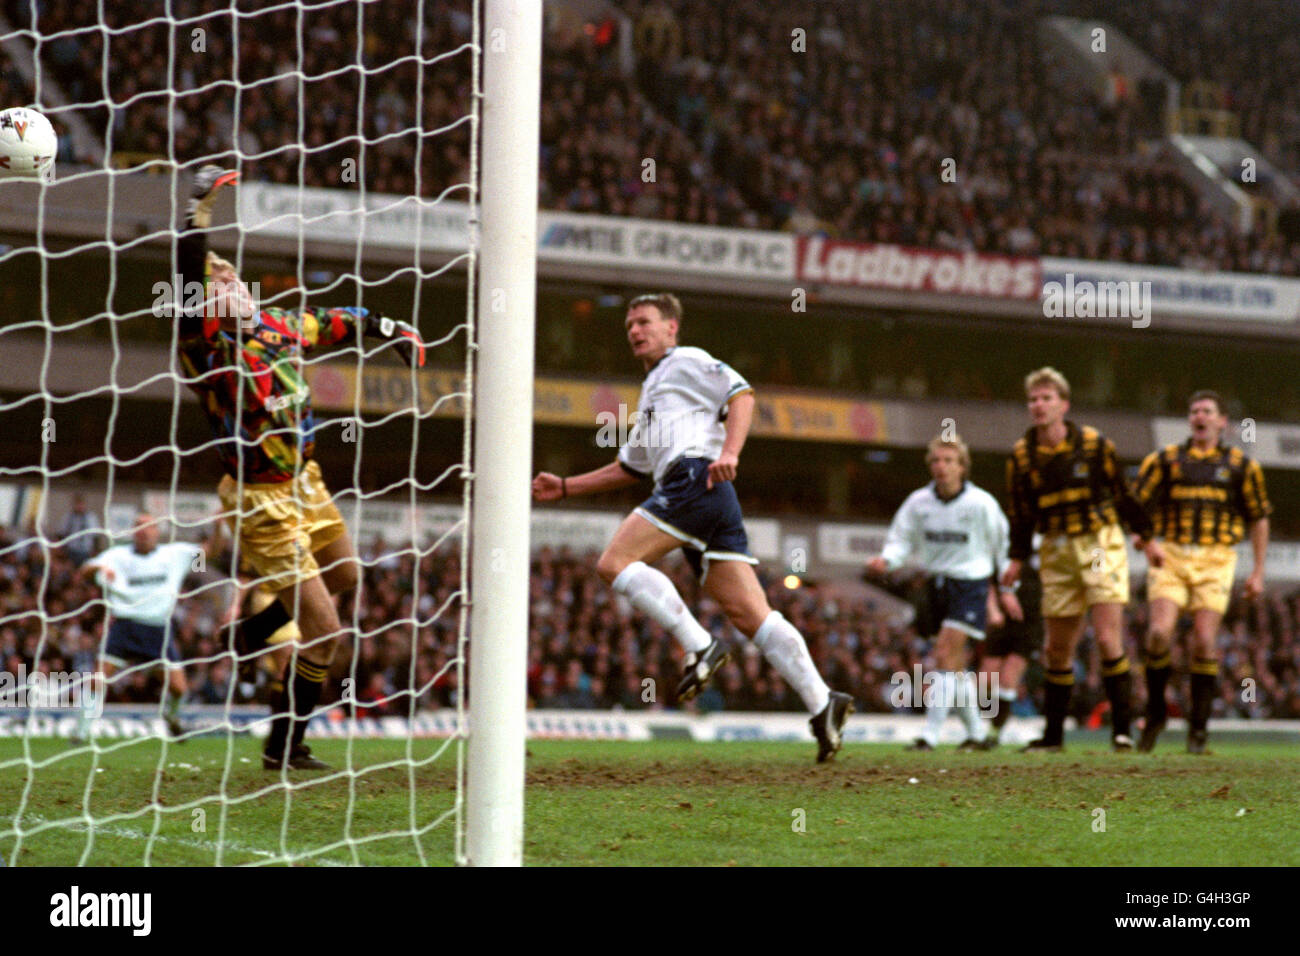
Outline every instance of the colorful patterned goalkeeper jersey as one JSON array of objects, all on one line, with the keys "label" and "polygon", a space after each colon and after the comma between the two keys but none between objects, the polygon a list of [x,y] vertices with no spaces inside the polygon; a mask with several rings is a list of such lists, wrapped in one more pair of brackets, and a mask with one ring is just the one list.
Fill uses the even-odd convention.
[{"label": "colorful patterned goalkeeper jersey", "polygon": [[347,308],[290,310],[264,308],[237,334],[223,330],[218,319],[181,318],[179,333],[178,353],[188,384],[196,393],[218,441],[217,450],[226,473],[247,483],[267,484],[293,480],[313,454],[315,421],[308,386],[302,374],[303,356],[313,348],[329,346],[355,339],[368,314],[365,308]]}]

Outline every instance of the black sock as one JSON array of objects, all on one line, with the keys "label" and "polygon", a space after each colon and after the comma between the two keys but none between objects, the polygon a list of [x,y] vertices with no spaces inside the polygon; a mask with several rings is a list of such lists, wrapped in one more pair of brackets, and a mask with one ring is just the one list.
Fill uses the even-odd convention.
[{"label": "black sock", "polygon": [[1059,745],[1063,743],[1063,727],[1073,689],[1074,677],[1072,668],[1060,671],[1047,670],[1045,688],[1045,710],[1046,724],[1042,740],[1049,745]]},{"label": "black sock", "polygon": [[[1191,677],[1191,713],[1189,719],[1191,731],[1205,731],[1213,704],[1218,677],[1218,662],[1198,658],[1194,661]],[[1213,673],[1208,672],[1213,667]]]},{"label": "black sock", "polygon": [[1119,657],[1101,662],[1104,688],[1111,705],[1112,719],[1112,736],[1129,735],[1131,730],[1132,692],[1132,679],[1129,661],[1126,655],[1122,654]]},{"label": "black sock", "polygon": [[292,617],[278,597],[259,612],[244,619],[240,623],[247,649],[251,654],[265,647],[270,637],[282,627],[292,621]]},{"label": "black sock", "polygon": [[273,707],[278,698],[283,698],[283,703],[282,710],[288,710],[287,697],[283,675],[269,678],[267,685],[267,695],[268,701]]},{"label": "black sock", "polygon": [[286,667],[284,674],[278,681],[273,684],[269,702],[270,710],[273,718],[271,726],[264,748],[264,754],[277,759],[283,759],[290,726],[289,701],[287,688],[292,666],[291,661]]},{"label": "black sock", "polygon": [[1146,713],[1148,726],[1165,721],[1167,715],[1166,690],[1171,671],[1171,655],[1166,652],[1157,657],[1148,657],[1145,666],[1145,672],[1147,687],[1147,696]]},{"label": "black sock", "polygon": [[295,665],[292,688],[294,717],[292,729],[291,752],[298,749],[302,744],[309,716],[318,703],[322,693],[324,681],[328,673],[328,667],[316,664],[299,657]]}]

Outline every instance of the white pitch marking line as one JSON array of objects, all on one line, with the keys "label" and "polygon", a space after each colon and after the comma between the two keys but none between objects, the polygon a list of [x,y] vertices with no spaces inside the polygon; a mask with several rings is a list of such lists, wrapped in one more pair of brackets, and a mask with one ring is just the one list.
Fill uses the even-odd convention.
[{"label": "white pitch marking line", "polygon": [[[165,843],[216,852],[220,844],[213,841],[160,835],[152,837],[154,842]],[[137,829],[109,825],[94,827],[95,833],[135,840],[150,840],[150,835]],[[236,841],[225,841],[225,852],[244,852],[266,859],[284,860],[283,855],[243,844]],[[85,832],[89,829],[83,821],[66,823],[63,828],[80,832]],[[317,862],[326,866],[346,866],[347,864],[323,858]],[[44,818],[29,814],[30,822],[39,823],[47,822]]]}]

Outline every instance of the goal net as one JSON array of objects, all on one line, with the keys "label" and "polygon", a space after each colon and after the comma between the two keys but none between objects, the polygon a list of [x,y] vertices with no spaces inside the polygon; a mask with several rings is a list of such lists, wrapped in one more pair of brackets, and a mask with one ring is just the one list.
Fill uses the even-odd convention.
[{"label": "goal net", "polygon": [[[55,182],[0,180],[0,444],[0,859],[11,865],[413,864],[464,862],[470,479],[482,12],[472,0],[238,0],[223,6],[188,0],[65,1],[0,0],[0,107],[29,106],[50,118],[60,138]],[[259,308],[246,314],[215,290],[223,268],[206,259],[210,285],[192,289],[194,236],[235,270]],[[192,210],[196,177],[207,164],[239,172],[238,181],[210,193],[210,221]],[[278,599],[292,619],[259,638],[252,619]],[[406,338],[377,315],[411,324],[424,346],[423,368]],[[278,716],[286,731],[274,758],[263,757]],[[178,601],[159,624],[159,594],[172,585]],[[298,769],[306,755],[326,768]]]}]

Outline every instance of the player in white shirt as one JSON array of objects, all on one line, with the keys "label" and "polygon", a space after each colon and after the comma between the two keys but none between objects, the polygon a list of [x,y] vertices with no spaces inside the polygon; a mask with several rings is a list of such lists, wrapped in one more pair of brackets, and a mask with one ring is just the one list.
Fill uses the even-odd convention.
[{"label": "player in white shirt", "polygon": [[[915,560],[927,572],[926,595],[916,626],[923,638],[938,632],[934,650],[938,679],[926,697],[926,728],[909,749],[930,750],[937,745],[939,732],[950,708],[956,707],[969,736],[959,749],[990,749],[992,744],[978,710],[974,677],[966,668],[966,639],[983,640],[992,596],[989,584],[996,570],[999,574],[1008,561],[1009,524],[994,496],[965,479],[971,465],[968,447],[959,437],[938,437],[929,442],[927,460],[933,482],[910,494],[893,518],[882,554],[868,561],[868,571],[879,576]],[[1013,590],[999,591],[1004,612],[1018,620],[1021,612]]]},{"label": "player in white shirt", "polygon": [[[199,567],[198,557],[214,557],[220,549],[220,522],[215,523],[216,532],[201,545],[179,542],[159,543],[158,521],[149,514],[141,511],[135,519],[131,544],[112,547],[86,562],[77,572],[78,578],[94,571],[106,603],[105,638],[100,655],[100,667],[105,681],[111,681],[118,670],[132,663],[162,664],[167,672],[162,712],[171,737],[179,737],[184,733],[178,717],[179,704],[188,691],[179,652],[171,636],[171,619],[185,578]],[[84,738],[89,728],[89,708],[85,708],[77,736]]]},{"label": "player in white shirt", "polygon": [[733,482],[756,404],[752,389],[739,374],[701,349],[676,345],[682,312],[676,296],[663,293],[639,296],[629,304],[625,325],[632,353],[647,369],[635,425],[614,463],[570,478],[540,472],[531,485],[535,500],[546,501],[616,489],[653,477],[654,493],[625,519],[598,562],[597,573],[636,608],[670,632],[686,653],[684,675],[678,689],[679,699],[690,700],[703,689],[729,653],[692,615],[669,579],[651,565],[678,547],[736,629],[753,641],[771,665],[801,697],[812,716],[810,724],[818,743],[818,763],[830,759],[842,744],[842,725],[854,707],[850,695],[831,691],[818,673],[801,634],[768,603],[754,567]]}]

